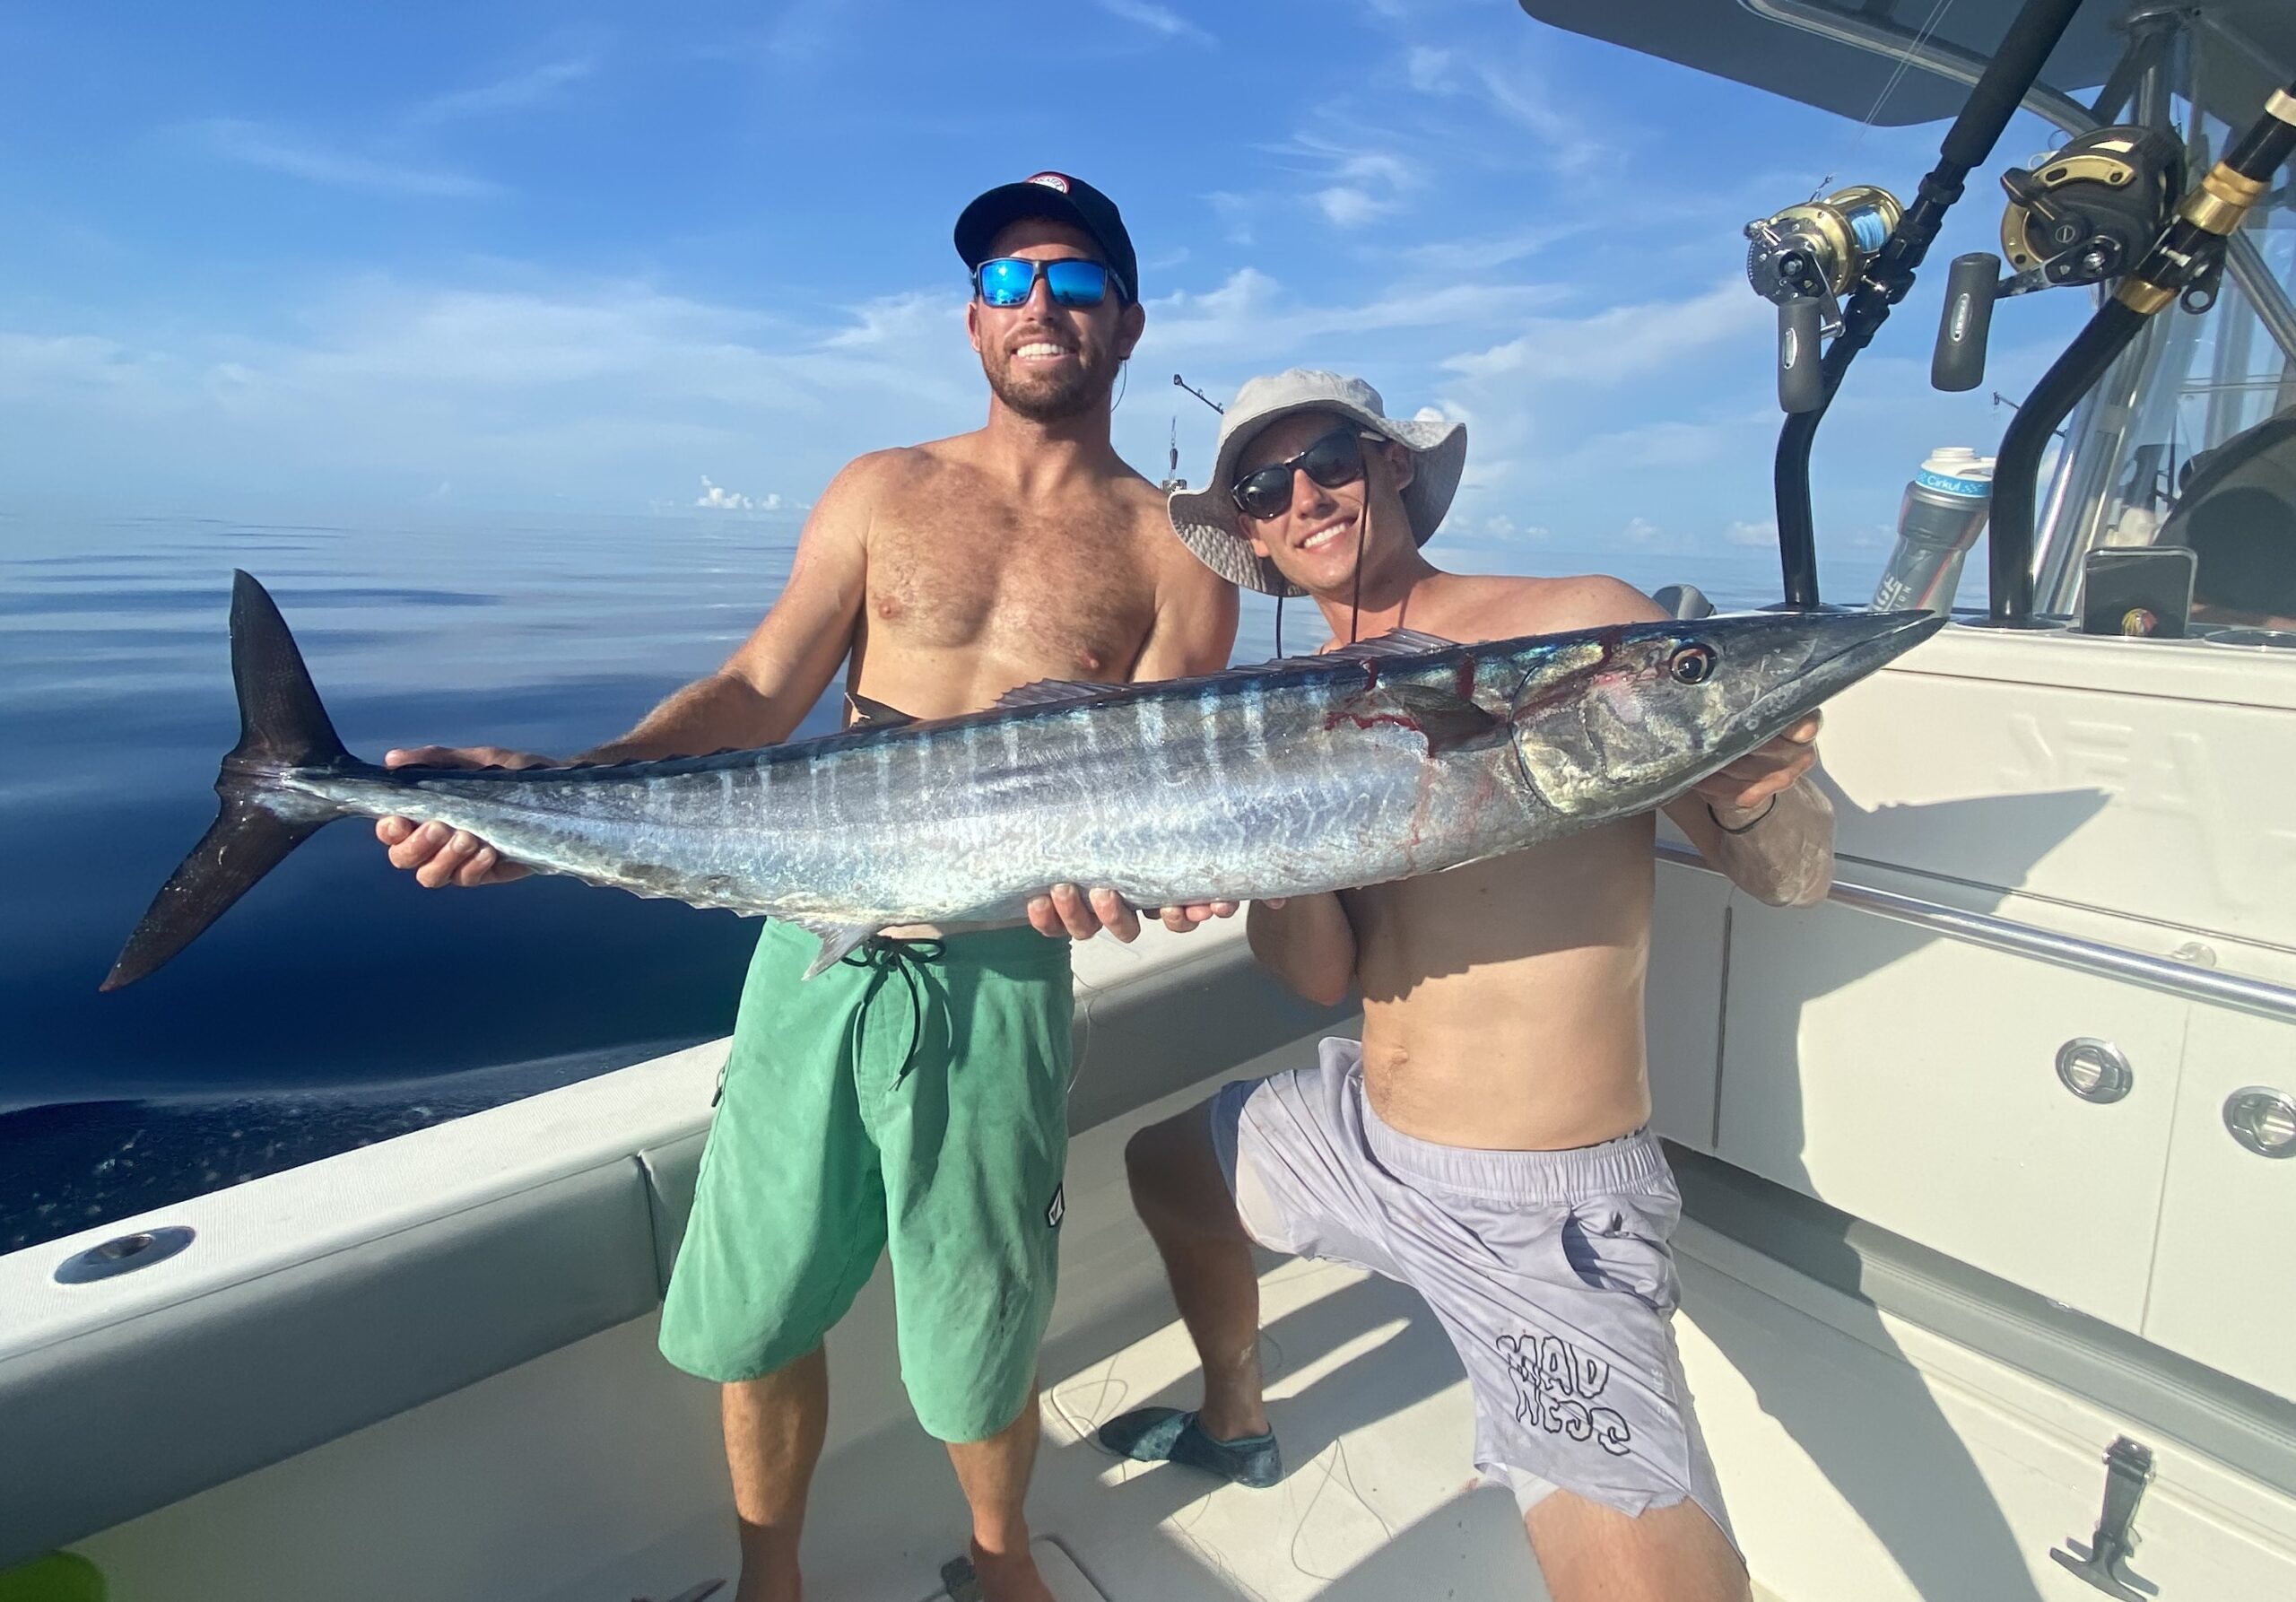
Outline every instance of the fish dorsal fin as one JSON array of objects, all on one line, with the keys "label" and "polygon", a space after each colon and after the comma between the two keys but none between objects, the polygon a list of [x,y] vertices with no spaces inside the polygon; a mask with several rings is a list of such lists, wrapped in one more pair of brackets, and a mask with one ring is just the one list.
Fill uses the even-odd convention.
[{"label": "fish dorsal fin", "polygon": [[853,717],[848,727],[891,728],[918,721],[916,717],[872,698],[848,692],[844,699]]},{"label": "fish dorsal fin", "polygon": [[[1207,676],[1212,680],[1257,675],[1272,669],[1331,666],[1351,662],[1368,662],[1419,656],[1456,648],[1457,642],[1421,631],[1400,630],[1314,655],[1282,657],[1262,664],[1241,666]],[[997,710],[1079,702],[1141,686],[1100,682],[1047,679],[1023,685],[1006,693],[993,703]]]},{"label": "fish dorsal fin", "polygon": [[1423,736],[1431,757],[1457,750],[1483,748],[1503,741],[1508,736],[1509,722],[1466,700],[1442,690],[1420,685],[1386,683],[1351,699],[1338,709],[1337,716],[1366,727],[1384,723],[1410,728]]},{"label": "fish dorsal fin", "polygon": [[866,925],[840,925],[805,919],[791,919],[821,940],[821,951],[801,977],[809,980],[839,962],[877,931]]},{"label": "fish dorsal fin", "polygon": [[1352,662],[1370,663],[1404,657],[1413,657],[1456,648],[1458,642],[1417,631],[1397,630],[1382,635],[1307,655],[1288,656],[1255,666],[1231,670],[1243,673],[1259,673],[1278,669],[1330,666]]},{"label": "fish dorsal fin", "polygon": [[1376,637],[1334,648],[1315,659],[1370,660],[1398,657],[1423,655],[1453,648],[1458,642],[1418,631],[1399,629]]},{"label": "fish dorsal fin", "polygon": [[1124,685],[1100,682],[1047,679],[1022,685],[999,697],[993,704],[994,709],[1009,709],[1057,704],[1088,700],[1127,688]]}]

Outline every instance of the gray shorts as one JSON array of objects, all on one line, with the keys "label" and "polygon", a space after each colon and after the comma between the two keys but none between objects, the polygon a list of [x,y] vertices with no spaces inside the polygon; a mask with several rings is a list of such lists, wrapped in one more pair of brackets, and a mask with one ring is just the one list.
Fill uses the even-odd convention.
[{"label": "gray shorts", "polygon": [[1469,1375],[1478,1420],[1474,1462],[1488,1479],[1511,1487],[1525,1511],[1558,1487],[1632,1515],[1691,1497],[1728,1537],[1731,1528],[1688,1393],[1671,1327],[1679,1291],[1668,1241],[1680,1215],[1680,1197],[1657,1137],[1645,1130],[1594,1147],[1549,1152],[1479,1150],[1433,1144],[1405,1136],[1378,1119],[1364,1095],[1358,1041],[1325,1040],[1319,1067],[1225,1085],[1213,1102],[1212,1136],[1246,1229],[1271,1250],[1357,1265],[1418,1291],[1451,1338]]}]

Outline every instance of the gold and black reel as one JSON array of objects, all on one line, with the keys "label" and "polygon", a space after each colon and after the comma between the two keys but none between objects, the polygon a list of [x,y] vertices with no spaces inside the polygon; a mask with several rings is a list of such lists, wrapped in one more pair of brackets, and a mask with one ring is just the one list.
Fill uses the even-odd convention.
[{"label": "gold and black reel", "polygon": [[1874,186],[1850,187],[1747,224],[1749,280],[1757,293],[1779,305],[1802,298],[1829,302],[1844,295],[1900,222],[1903,209],[1893,195]]},{"label": "gold and black reel", "polygon": [[2117,125],[2082,134],[2030,168],[2012,167],[2000,178],[2009,199],[2000,231],[2005,258],[2020,280],[2032,287],[2094,284],[2124,274],[2146,249],[2163,228],[2184,187],[2185,157],[2180,141],[2169,130]]}]

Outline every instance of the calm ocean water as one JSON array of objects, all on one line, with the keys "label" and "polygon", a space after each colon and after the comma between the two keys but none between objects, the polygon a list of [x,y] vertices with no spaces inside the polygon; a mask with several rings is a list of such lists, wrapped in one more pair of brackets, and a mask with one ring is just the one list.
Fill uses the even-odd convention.
[{"label": "calm ocean water", "polygon": [[[161,973],[111,996],[95,988],[151,895],[213,819],[215,763],[238,734],[224,631],[231,569],[251,570],[278,598],[346,744],[364,756],[396,744],[490,743],[564,754],[622,732],[668,691],[719,664],[787,579],[795,520],[698,516],[322,527],[176,518],[89,522],[0,515],[0,1250],[8,1250],[596,1073],[726,1032],[755,927],[736,918],[544,879],[480,892],[425,892],[386,864],[370,831],[349,824],[322,832]],[[1761,551],[1629,559],[1445,541],[1451,566],[1518,570],[1612,570],[1648,587],[1688,578],[1726,601],[1761,603],[1776,596],[1775,560]],[[1254,597],[1246,608],[1239,660],[1272,653],[1272,608]],[[1324,638],[1309,606],[1291,605],[1284,644],[1301,650]],[[833,695],[799,732],[834,727]]]}]

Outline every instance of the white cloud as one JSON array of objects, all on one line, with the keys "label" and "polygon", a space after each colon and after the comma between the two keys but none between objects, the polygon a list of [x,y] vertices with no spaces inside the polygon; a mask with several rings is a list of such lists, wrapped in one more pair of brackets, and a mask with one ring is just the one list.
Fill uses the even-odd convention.
[{"label": "white cloud", "polygon": [[756,498],[716,483],[706,475],[700,479],[704,491],[692,503],[694,507],[714,509],[774,512],[783,509],[787,504],[780,494],[772,492]]},{"label": "white cloud", "polygon": [[1537,307],[1551,304],[1563,292],[1548,286],[1461,283],[1433,289],[1411,288],[1356,304],[1316,305],[1300,302],[1275,279],[1254,266],[1239,267],[1218,289],[1199,292],[1181,292],[1148,302],[1147,331],[1141,350],[1157,361],[1203,355],[1248,370],[1297,353],[1309,343],[1341,336],[1357,344],[1373,335],[1405,329],[1486,326],[1493,323],[1518,322]]},{"label": "white cloud", "polygon": [[1661,532],[1657,527],[1643,517],[1636,516],[1631,518],[1618,537],[1630,544],[1648,544],[1657,540]]},{"label": "white cloud", "polygon": [[43,336],[0,330],[0,396],[13,392],[29,399],[52,385],[93,386],[115,389],[140,382],[149,375],[153,359],[147,353],[135,352],[113,340],[85,335]]},{"label": "white cloud", "polygon": [[1734,545],[1765,548],[1775,547],[1779,529],[1774,519],[1766,518],[1758,521],[1735,520],[1728,525],[1724,533],[1725,541]]},{"label": "white cloud", "polygon": [[23,451],[64,458],[72,441],[130,440],[140,476],[112,493],[230,493],[271,483],[404,504],[447,480],[460,505],[537,499],[606,508],[640,503],[649,484],[691,482],[694,460],[745,460],[763,437],[775,440],[781,499],[749,491],[745,510],[795,509],[849,457],[891,442],[943,436],[978,424],[982,398],[978,362],[952,318],[919,340],[883,335],[883,306],[855,307],[830,330],[624,282],[422,286],[373,275],[282,309],[292,340],[235,332],[118,338],[0,328],[0,429]]},{"label": "white cloud", "polygon": [[1587,233],[1598,225],[1592,217],[1576,221],[1544,224],[1497,236],[1429,241],[1409,247],[1400,254],[1419,269],[1432,273],[1486,272],[1541,253],[1555,243]]},{"label": "white cloud", "polygon": [[1476,532],[1487,537],[1507,540],[1544,540],[1550,536],[1551,529],[1537,524],[1518,525],[1512,517],[1502,514],[1494,514],[1484,518]]},{"label": "white cloud", "polygon": [[1329,181],[1311,196],[1328,222],[1340,228],[1352,228],[1400,210],[1407,195],[1423,187],[1425,177],[1417,163],[1391,150],[1371,149],[1336,141],[1314,133],[1300,133],[1271,152],[1292,159]]},{"label": "white cloud", "polygon": [[1149,0],[1095,0],[1100,9],[1118,18],[1138,25],[1168,39],[1185,39],[1196,43],[1209,44],[1214,42],[1212,36],[1201,27],[1166,6]]},{"label": "white cloud", "polygon": [[1394,209],[1395,202],[1377,200],[1363,189],[1350,186],[1336,186],[1318,191],[1315,198],[1328,221],[1339,227],[1360,226]]},{"label": "white cloud", "polygon": [[1471,379],[1509,374],[1591,384],[1609,383],[1678,362],[1687,353],[1758,329],[1770,318],[1770,309],[1734,275],[1700,293],[1683,300],[1613,307],[1594,316],[1575,319],[1537,319],[1530,332],[1484,351],[1454,355],[1443,363],[1446,369]]},{"label": "white cloud", "polygon": [[1488,102],[1503,116],[1534,134],[1542,142],[1541,153],[1556,170],[1576,174],[1617,157],[1618,152],[1589,133],[1589,129],[1602,125],[1578,109],[1563,103],[1535,74],[1518,64],[1501,67],[1484,63],[1475,74]]},{"label": "white cloud", "polygon": [[1407,61],[1407,76],[1412,88],[1422,92],[1436,92],[1445,88],[1452,51],[1424,46],[1415,46],[1410,50]]},{"label": "white cloud", "polygon": [[1619,155],[1619,152],[1590,131],[1604,125],[1589,110],[1557,94],[1526,51],[1519,48],[1503,63],[1479,57],[1467,65],[1464,78],[1452,71],[1457,52],[1416,45],[1406,57],[1405,78],[1413,91],[1433,97],[1469,97],[1535,135],[1537,142],[1528,152],[1541,166],[1562,174],[1578,175]]},{"label": "white cloud", "polygon": [[443,94],[420,103],[408,113],[407,121],[414,126],[431,126],[465,118],[524,109],[546,101],[564,86],[590,76],[596,69],[596,60],[583,57],[557,60],[473,88]]},{"label": "white cloud", "polygon": [[500,193],[499,185],[450,170],[417,166],[334,150],[294,137],[257,123],[235,119],[212,119],[191,126],[192,134],[217,156],[309,181],[339,187],[441,198],[482,198]]},{"label": "white cloud", "polygon": [[961,333],[964,298],[956,294],[912,292],[874,299],[851,309],[852,322],[823,340],[826,348],[848,350],[900,347],[915,342]]},{"label": "white cloud", "polygon": [[1222,225],[1225,239],[1230,244],[1248,247],[1255,243],[1250,222],[1259,205],[1252,196],[1230,191],[1212,191],[1203,196]]}]

